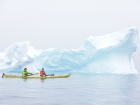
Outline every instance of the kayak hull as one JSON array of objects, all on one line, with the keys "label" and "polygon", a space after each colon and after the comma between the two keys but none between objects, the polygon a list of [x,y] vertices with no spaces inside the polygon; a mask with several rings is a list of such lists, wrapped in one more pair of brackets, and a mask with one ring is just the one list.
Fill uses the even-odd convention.
[{"label": "kayak hull", "polygon": [[50,75],[46,76],[41,76],[37,75],[25,76],[25,77],[17,75],[10,75],[4,74],[4,77],[7,78],[67,78],[71,76],[71,74],[60,75],[48,76]]}]

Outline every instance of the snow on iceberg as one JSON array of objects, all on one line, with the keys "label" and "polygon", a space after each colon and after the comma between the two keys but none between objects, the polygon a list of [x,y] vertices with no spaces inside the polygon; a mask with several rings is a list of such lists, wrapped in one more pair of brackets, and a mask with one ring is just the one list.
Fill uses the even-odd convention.
[{"label": "snow on iceberg", "polygon": [[27,67],[29,72],[36,72],[42,68],[42,67],[45,68],[46,72],[55,72],[68,73],[100,73],[137,73],[134,66],[133,59],[132,61],[133,54],[136,50],[137,46],[138,32],[136,28],[135,27],[131,27],[118,32],[101,36],[96,36],[94,37],[92,36],[88,38],[83,41],[83,45],[79,48],[77,49],[68,50],[64,49],[55,49],[53,48],[45,50],[35,50],[33,47],[29,46],[29,42],[22,42],[14,43],[13,45],[6,49],[5,53],[1,53],[0,56],[0,70],[2,71],[21,72],[24,67]]},{"label": "snow on iceberg", "polygon": [[5,72],[21,72],[24,70],[22,69],[26,67],[28,68],[30,72],[38,72],[34,65],[35,57],[36,57],[35,54],[36,56],[35,52],[36,52],[34,48],[30,46],[29,47],[29,43],[28,41],[26,42],[17,42],[13,44],[5,50],[5,53],[1,53],[0,56],[0,71]]}]

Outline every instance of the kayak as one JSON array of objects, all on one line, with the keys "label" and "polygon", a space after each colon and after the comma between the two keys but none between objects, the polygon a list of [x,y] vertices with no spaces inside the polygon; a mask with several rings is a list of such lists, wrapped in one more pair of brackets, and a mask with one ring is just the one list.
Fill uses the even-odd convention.
[{"label": "kayak", "polygon": [[22,77],[24,76],[14,75],[8,75],[3,73],[3,74],[2,78],[4,76],[6,78],[67,78],[71,76],[71,74],[67,74],[59,75],[52,75],[44,76],[36,75],[38,74]]}]

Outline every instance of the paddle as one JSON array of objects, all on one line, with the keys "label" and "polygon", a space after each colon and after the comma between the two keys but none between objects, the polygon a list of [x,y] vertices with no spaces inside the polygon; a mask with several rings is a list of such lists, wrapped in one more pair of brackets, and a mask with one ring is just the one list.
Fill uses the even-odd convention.
[{"label": "paddle", "polygon": [[31,75],[34,75],[39,74],[39,72],[37,73]]},{"label": "paddle", "polygon": [[27,76],[36,75],[40,72],[34,74],[30,73],[32,74]]}]

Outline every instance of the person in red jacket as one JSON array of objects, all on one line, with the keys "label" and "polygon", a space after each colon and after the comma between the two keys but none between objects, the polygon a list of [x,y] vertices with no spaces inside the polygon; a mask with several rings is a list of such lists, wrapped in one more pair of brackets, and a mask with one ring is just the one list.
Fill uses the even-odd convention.
[{"label": "person in red jacket", "polygon": [[44,70],[44,69],[43,67],[41,72],[40,70],[40,76],[44,76],[43,75],[47,76]]}]

